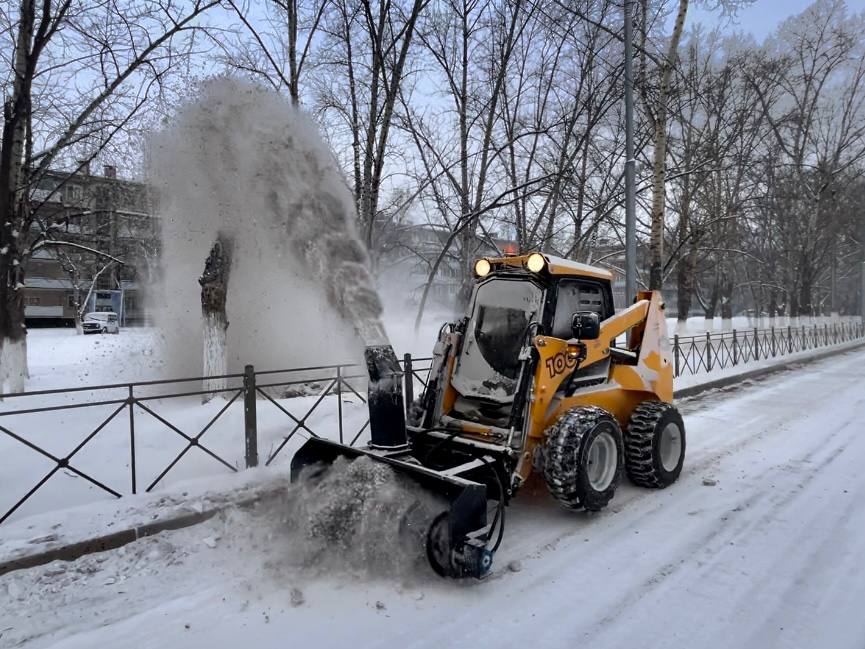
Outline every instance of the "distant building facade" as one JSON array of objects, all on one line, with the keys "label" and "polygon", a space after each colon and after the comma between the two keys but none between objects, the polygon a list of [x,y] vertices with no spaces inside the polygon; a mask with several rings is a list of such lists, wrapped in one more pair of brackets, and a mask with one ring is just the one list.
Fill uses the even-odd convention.
[{"label": "distant building facade", "polygon": [[[159,244],[159,220],[154,213],[151,193],[145,184],[118,178],[114,167],[104,166],[102,175],[90,174],[88,167],[76,174],[49,172],[33,193],[34,231],[48,231],[48,238],[75,245],[47,245],[37,249],[30,260],[24,286],[25,316],[28,326],[60,326],[74,324],[76,302],[82,304],[90,293],[85,311],[117,311],[123,324],[138,324],[146,319],[142,289],[154,281],[158,272]],[[108,254],[124,263],[109,263],[110,259],[90,251]],[[90,292],[94,277],[96,284]]]}]

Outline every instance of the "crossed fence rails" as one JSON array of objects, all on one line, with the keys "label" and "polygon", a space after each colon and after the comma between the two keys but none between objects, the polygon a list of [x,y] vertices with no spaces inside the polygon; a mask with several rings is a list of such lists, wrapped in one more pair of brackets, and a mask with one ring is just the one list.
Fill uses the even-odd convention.
[{"label": "crossed fence rails", "polygon": [[[309,420],[327,398],[336,398],[338,440],[353,446],[362,439],[369,426],[369,418],[356,430],[349,429],[343,412],[346,397],[365,403],[365,369],[356,363],[279,370],[257,371],[249,364],[241,374],[97,385],[0,395],[0,400],[59,395],[65,397],[84,395],[84,401],[29,408],[3,409],[0,413],[0,432],[52,463],[52,467],[0,517],[0,524],[6,521],[60,471],[67,471],[83,479],[105,493],[118,498],[125,495],[73,463],[77,455],[113,421],[126,415],[129,444],[129,494],[139,493],[136,424],[143,417],[153,418],[182,439],[183,447],[143,489],[146,493],[155,489],[192,449],[196,449],[230,472],[237,472],[240,468],[206,445],[204,437],[238,400],[242,400],[244,409],[243,441],[245,468],[259,465],[258,436],[258,403],[270,403],[290,421],[290,429],[267,455],[264,464],[269,467],[297,434],[321,437]],[[675,376],[693,375],[806,350],[865,339],[865,326],[860,322],[836,322],[832,324],[779,328],[753,329],[684,337],[676,334],[671,340]],[[111,413],[99,421],[72,450],[62,456],[51,452],[12,428],[14,416],[110,406]],[[192,434],[158,412],[153,404],[167,400],[211,396],[221,393],[225,402],[205,425]],[[414,359],[407,353],[401,362],[405,383],[406,403],[410,403],[417,388],[425,387],[431,358]],[[206,380],[211,387],[215,381],[224,381],[226,388],[176,389],[182,385],[202,385]],[[294,397],[299,394],[307,394],[315,398],[311,405]],[[124,395],[111,398],[87,398],[107,393]]]},{"label": "crossed fence rails", "polygon": [[[350,396],[366,403],[365,391],[366,371],[355,363],[256,372],[249,364],[241,374],[95,385],[4,394],[0,394],[0,401],[57,395],[68,397],[83,395],[83,401],[39,407],[0,409],[0,432],[52,463],[51,468],[0,517],[0,525],[10,517],[60,471],[67,471],[85,480],[102,492],[118,498],[125,495],[75,464],[76,456],[112,422],[126,415],[129,440],[129,487],[127,493],[136,494],[142,491],[138,469],[136,423],[147,417],[157,421],[182,439],[184,446],[155,476],[143,489],[151,493],[194,447],[229,471],[238,472],[237,466],[208,446],[204,437],[238,400],[242,400],[244,409],[244,462],[246,469],[259,465],[258,438],[258,402],[269,402],[291,422],[292,426],[275,449],[267,453],[264,465],[270,466],[297,433],[320,437],[308,420],[328,397],[335,397],[338,423],[338,438],[341,443],[356,444],[370,425],[368,418],[357,431],[348,430],[343,411],[345,397]],[[12,418],[40,413],[110,407],[110,414],[100,420],[71,451],[61,456],[51,452],[12,428]],[[211,397],[221,394],[225,402],[206,424],[193,433],[159,413],[153,403],[172,399]],[[430,358],[413,359],[408,353],[400,364],[406,379],[406,397],[410,399],[416,383],[424,387]],[[223,381],[227,386],[222,388],[178,389],[178,386],[201,385],[205,382],[210,386]],[[309,394],[314,397],[313,404],[297,409],[303,401],[292,397]],[[99,398],[107,393],[121,396]],[[292,396],[284,396],[293,389]]]},{"label": "crossed fence rails", "polygon": [[862,339],[865,335],[862,321],[835,321],[831,323],[794,326],[745,329],[715,333],[707,332],[700,336],[683,336],[675,335],[671,341],[674,366],[674,373],[676,377],[720,370],[746,363],[769,359],[794,353]]}]

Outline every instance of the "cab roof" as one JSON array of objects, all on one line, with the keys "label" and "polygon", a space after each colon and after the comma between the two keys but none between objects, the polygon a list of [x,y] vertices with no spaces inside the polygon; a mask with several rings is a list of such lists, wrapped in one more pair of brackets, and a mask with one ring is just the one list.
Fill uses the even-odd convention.
[{"label": "cab roof", "polygon": [[[612,281],[614,275],[608,270],[540,252],[546,261],[546,272],[554,276],[586,277],[603,280]],[[498,266],[524,268],[528,259],[534,252],[523,255],[517,255],[493,258],[487,257],[487,261],[491,264],[493,271]]]}]

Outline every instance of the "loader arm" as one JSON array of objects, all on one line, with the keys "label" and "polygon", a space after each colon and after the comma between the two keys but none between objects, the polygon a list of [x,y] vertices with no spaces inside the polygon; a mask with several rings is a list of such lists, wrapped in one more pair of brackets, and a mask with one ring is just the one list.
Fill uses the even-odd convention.
[{"label": "loader arm", "polygon": [[[640,299],[627,309],[604,320],[601,324],[598,339],[585,341],[567,340],[546,336],[535,336],[533,345],[539,357],[534,375],[533,394],[525,445],[516,471],[524,481],[530,473],[535,449],[543,439],[545,430],[555,417],[555,411],[575,405],[580,396],[556,399],[562,384],[577,369],[584,368],[609,358],[612,341],[628,331],[629,351],[637,353],[637,363],[645,361],[642,345],[646,326],[650,320],[663,318],[663,305],[659,294],[650,292],[639,293]],[[605,393],[616,403],[615,407],[605,403],[618,418],[626,420],[635,404],[646,398],[643,393],[652,392],[641,379],[630,386],[608,385],[598,387],[591,399],[603,399]],[[620,375],[619,368],[630,374],[640,375],[641,368],[612,366],[610,381],[615,384]],[[672,375],[667,382],[665,377],[655,397],[665,400],[667,383],[672,397]],[[652,356],[659,355],[652,349]]]}]

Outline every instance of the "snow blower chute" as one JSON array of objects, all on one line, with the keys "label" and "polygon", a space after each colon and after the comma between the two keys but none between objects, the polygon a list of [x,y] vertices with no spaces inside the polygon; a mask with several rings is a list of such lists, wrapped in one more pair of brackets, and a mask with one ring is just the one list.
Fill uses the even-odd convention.
[{"label": "snow blower chute", "polygon": [[609,503],[624,472],[635,484],[656,489],[671,485],[680,475],[685,455],[685,427],[673,403],[673,368],[670,362],[663,301],[659,292],[639,292],[630,308],[614,311],[610,271],[535,252],[529,255],[479,259],[475,266],[476,281],[466,316],[441,328],[424,394],[404,412],[401,367],[389,344],[367,347],[371,441],[366,448],[354,448],[313,437],[300,448],[292,462],[292,480],[307,466],[332,463],[337,457],[368,457],[387,464],[442,499],[443,509],[426,532],[426,551],[431,565],[440,575],[482,577],[490,571],[493,554],[502,540],[507,503],[533,474],[544,479],[552,496],[568,509],[598,511]]}]

